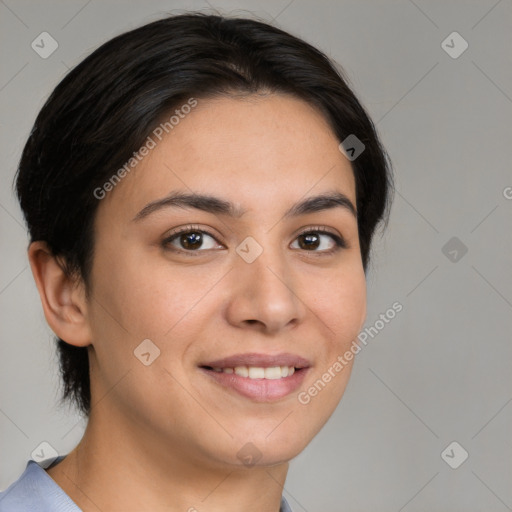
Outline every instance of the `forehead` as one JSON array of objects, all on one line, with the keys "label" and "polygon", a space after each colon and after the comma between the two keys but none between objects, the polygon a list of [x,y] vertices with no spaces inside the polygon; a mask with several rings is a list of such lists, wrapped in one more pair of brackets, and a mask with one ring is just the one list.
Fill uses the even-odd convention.
[{"label": "forehead", "polygon": [[355,181],[350,163],[338,148],[339,142],[325,118],[315,108],[303,101],[288,95],[271,94],[263,96],[231,97],[197,100],[197,105],[187,114],[175,117],[160,140],[153,135],[154,146],[101,203],[99,207],[113,215],[131,218],[148,203],[165,196],[174,191],[202,193],[226,198],[248,211],[263,213],[286,207],[302,198],[328,190],[340,190],[355,203]]}]

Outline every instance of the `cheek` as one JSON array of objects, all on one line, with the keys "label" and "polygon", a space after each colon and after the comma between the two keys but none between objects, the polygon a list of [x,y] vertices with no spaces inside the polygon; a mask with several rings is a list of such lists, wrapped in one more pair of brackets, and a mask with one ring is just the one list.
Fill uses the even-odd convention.
[{"label": "cheek", "polygon": [[[98,264],[95,269],[95,287],[90,310],[91,316],[90,321],[93,332],[95,356],[94,368],[97,385],[101,387],[95,395],[99,396],[112,389],[111,399],[137,420],[151,423],[155,429],[161,419],[159,410],[169,411],[173,408],[184,411],[195,404],[182,389],[178,382],[184,382],[185,377],[179,364],[173,366],[170,362],[182,360],[198,328],[194,322],[197,312],[194,306],[200,301],[205,289],[209,289],[220,276],[210,274],[205,287],[191,286],[194,281],[192,270],[170,273],[168,265],[140,258],[133,253],[115,264],[102,264],[109,259],[97,258]],[[149,351],[151,360],[156,349],[160,354],[147,366],[136,356]],[[151,340],[151,344],[140,345],[144,340]],[[148,347],[143,350],[138,350],[139,346]],[[164,429],[172,427],[166,423]]]},{"label": "cheek", "polygon": [[[311,308],[323,333],[323,350],[317,352],[318,358],[316,367],[297,397],[299,412],[302,412],[304,424],[311,429],[310,436],[313,437],[325,423],[335,410],[343,395],[350,377],[355,358],[351,348],[364,323],[366,315],[366,283],[364,271],[356,267],[338,274],[327,281],[319,281],[315,287],[310,289],[309,293],[312,298]],[[346,352],[350,352],[349,356],[345,359]]]},{"label": "cheek", "polygon": [[95,311],[99,316],[96,325],[127,332],[135,339],[153,338],[158,339],[165,335],[192,310],[204,294],[221,275],[216,272],[209,272],[199,286],[197,271],[193,267],[173,269],[165,259],[149,258],[133,250],[115,264],[104,264],[109,258],[99,258],[95,276],[96,282],[94,297],[103,307],[96,307]]},{"label": "cheek", "polygon": [[363,270],[357,268],[347,269],[323,279],[317,281],[315,285],[311,285],[307,292],[311,298],[311,308],[315,314],[324,325],[328,337],[337,347],[341,344],[349,343],[356,337],[363,325],[366,315],[366,282]]}]

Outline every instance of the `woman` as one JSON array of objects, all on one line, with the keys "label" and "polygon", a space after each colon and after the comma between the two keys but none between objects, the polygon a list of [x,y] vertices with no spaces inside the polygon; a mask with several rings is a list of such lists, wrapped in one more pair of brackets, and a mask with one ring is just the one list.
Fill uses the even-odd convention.
[{"label": "woman", "polygon": [[302,451],[334,412],[347,384],[353,360],[335,366],[340,356],[352,350],[366,315],[365,275],[376,225],[388,217],[392,184],[390,164],[367,114],[328,57],[301,40],[259,21],[191,13],[162,19],[116,37],[99,48],[66,76],[41,110],[21,157],[16,189],[30,230],[29,260],[48,323],[57,336],[65,398],[73,401],[88,420],[82,441],[68,455],[28,464],[24,474],[0,496],[0,510],[291,511],[283,492],[289,461]]}]

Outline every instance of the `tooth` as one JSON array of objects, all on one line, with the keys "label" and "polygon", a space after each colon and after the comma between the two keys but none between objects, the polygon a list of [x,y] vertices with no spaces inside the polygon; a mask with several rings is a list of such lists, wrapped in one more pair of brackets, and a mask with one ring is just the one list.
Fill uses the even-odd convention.
[{"label": "tooth", "polygon": [[248,374],[249,378],[254,379],[260,378],[265,378],[265,369],[260,367],[249,367],[248,370]]},{"label": "tooth", "polygon": [[218,367],[213,367],[213,370],[216,372],[222,372],[222,368]]},{"label": "tooth", "polygon": [[282,374],[281,369],[278,365],[277,367],[273,367],[265,368],[264,371],[264,377],[267,379],[278,379],[282,377]]},{"label": "tooth", "polygon": [[243,377],[247,377],[249,376],[249,372],[247,367],[245,366],[238,366],[234,368],[234,372],[235,374]]},{"label": "tooth", "polygon": [[264,367],[238,366],[234,368],[224,368],[214,367],[213,370],[217,372],[221,372],[231,374],[235,374],[242,377],[254,379],[265,379],[274,380],[287,377],[293,375],[296,369],[292,366],[279,366],[263,368]]}]

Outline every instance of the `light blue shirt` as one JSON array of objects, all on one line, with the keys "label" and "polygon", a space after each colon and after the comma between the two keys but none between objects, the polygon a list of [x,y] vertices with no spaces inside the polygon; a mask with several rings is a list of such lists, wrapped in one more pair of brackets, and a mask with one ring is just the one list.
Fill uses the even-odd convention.
[{"label": "light blue shirt", "polygon": [[[0,492],[0,512],[82,512],[80,508],[76,505],[64,491],[46,472],[39,464],[32,460],[27,463],[26,469],[23,474],[3,492]],[[280,512],[292,512],[291,508],[284,497],[282,497],[280,509]],[[62,460],[65,456],[59,456],[49,467],[55,465]]]}]

